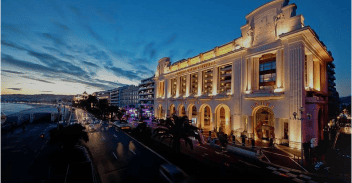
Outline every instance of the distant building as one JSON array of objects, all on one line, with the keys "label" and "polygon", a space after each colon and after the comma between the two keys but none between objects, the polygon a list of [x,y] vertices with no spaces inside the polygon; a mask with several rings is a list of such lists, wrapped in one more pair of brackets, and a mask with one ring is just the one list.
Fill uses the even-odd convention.
[{"label": "distant building", "polygon": [[108,99],[106,100],[110,101],[110,91],[101,91],[99,92],[95,92],[91,95],[94,96],[96,96],[98,100],[104,99]]},{"label": "distant building", "polygon": [[84,100],[88,99],[88,95],[85,90],[83,94],[79,94],[73,97],[73,101],[76,105],[77,104],[82,100]]},{"label": "distant building", "polygon": [[134,85],[128,85],[123,87],[122,88],[121,86],[119,96],[120,94],[120,100],[119,107],[124,107],[137,108],[138,104],[138,91],[139,87]]},{"label": "distant building", "polygon": [[335,66],[334,63],[328,63],[327,66],[328,85],[328,103],[329,115],[329,119],[335,119],[339,113],[340,112],[339,99],[339,94],[337,91],[335,85],[336,87],[335,81],[336,79],[334,75],[335,75],[335,71],[334,70]]},{"label": "distant building", "polygon": [[153,109],[154,105],[154,86],[155,88],[154,81],[155,75],[151,77],[141,80],[141,84],[139,85],[139,89],[138,93],[139,97],[139,105],[142,115],[149,117],[155,114]]},{"label": "distant building", "polygon": [[124,86],[110,90],[109,94],[110,100],[110,105],[116,106],[119,107],[125,107],[130,106],[128,107],[136,108],[138,105],[138,87],[133,85],[127,85],[125,86]]},{"label": "distant building", "polygon": [[109,100],[110,105],[115,106],[119,106],[119,88],[115,88],[115,89],[110,90],[110,102]]}]

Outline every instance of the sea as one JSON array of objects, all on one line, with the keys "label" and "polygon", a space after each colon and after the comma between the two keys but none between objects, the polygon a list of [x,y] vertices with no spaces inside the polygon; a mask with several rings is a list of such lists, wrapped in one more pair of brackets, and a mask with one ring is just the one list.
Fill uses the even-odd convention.
[{"label": "sea", "polygon": [[43,104],[34,104],[16,103],[1,103],[1,112],[4,112],[7,116],[11,114],[17,113],[26,110],[36,108],[48,106],[48,107],[50,106],[51,108],[51,105]]}]

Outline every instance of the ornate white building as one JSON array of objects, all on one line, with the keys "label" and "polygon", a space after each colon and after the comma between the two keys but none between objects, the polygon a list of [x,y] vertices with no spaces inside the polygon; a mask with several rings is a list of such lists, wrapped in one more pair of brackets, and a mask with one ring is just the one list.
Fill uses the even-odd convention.
[{"label": "ornate white building", "polygon": [[242,36],[230,42],[193,57],[170,64],[169,58],[160,58],[155,79],[155,99],[154,106],[156,118],[165,118],[174,113],[178,115],[186,115],[193,120],[193,124],[207,131],[223,131],[228,134],[232,131],[247,132],[248,136],[257,139],[265,139],[271,136],[275,137],[278,143],[287,143],[291,146],[300,148],[301,136],[304,143],[312,138],[323,139],[322,128],[328,122],[327,115],[327,80],[326,65],[333,60],[326,47],[319,39],[315,32],[308,26],[304,25],[304,17],[296,14],[296,4],[288,4],[288,0],[275,0],[265,4],[246,15],[246,24],[241,27]]}]

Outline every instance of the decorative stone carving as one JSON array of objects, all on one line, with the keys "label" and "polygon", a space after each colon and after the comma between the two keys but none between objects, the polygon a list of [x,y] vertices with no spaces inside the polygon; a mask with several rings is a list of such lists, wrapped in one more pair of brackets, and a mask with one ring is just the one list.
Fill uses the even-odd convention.
[{"label": "decorative stone carving", "polygon": [[278,28],[278,24],[281,24],[282,22],[285,18],[283,13],[278,14],[275,18],[275,36],[277,37],[279,36],[278,32],[279,34]]},{"label": "decorative stone carving", "polygon": [[249,41],[249,46],[252,46],[253,42],[254,34],[253,36],[254,31],[252,29],[250,25],[249,28],[247,32],[247,34]]},{"label": "decorative stone carving", "polygon": [[268,10],[254,17],[254,40],[253,45],[265,43],[274,41],[275,39],[275,23],[274,21],[277,14],[276,13],[276,9],[274,8],[269,10]]}]

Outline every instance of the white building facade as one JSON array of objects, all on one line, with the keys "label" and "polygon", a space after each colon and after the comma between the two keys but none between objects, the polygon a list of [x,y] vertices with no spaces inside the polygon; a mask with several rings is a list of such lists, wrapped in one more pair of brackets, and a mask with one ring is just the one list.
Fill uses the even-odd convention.
[{"label": "white building facade", "polygon": [[296,4],[289,4],[287,0],[275,0],[265,4],[246,15],[247,24],[241,27],[242,36],[226,44],[216,47],[212,50],[200,54],[194,57],[182,60],[171,65],[168,57],[160,59],[155,77],[155,95],[154,106],[156,118],[165,118],[173,114],[186,115],[192,120],[194,125],[207,131],[222,131],[228,134],[232,132],[245,132],[250,138],[261,139],[266,139],[270,137],[275,137],[277,143],[285,143],[292,147],[301,148],[301,141],[305,142],[313,138],[323,139],[322,129],[328,120],[327,112],[328,94],[326,65],[333,60],[326,47],[319,39],[315,32],[308,26],[304,26],[304,17],[296,14]]}]

